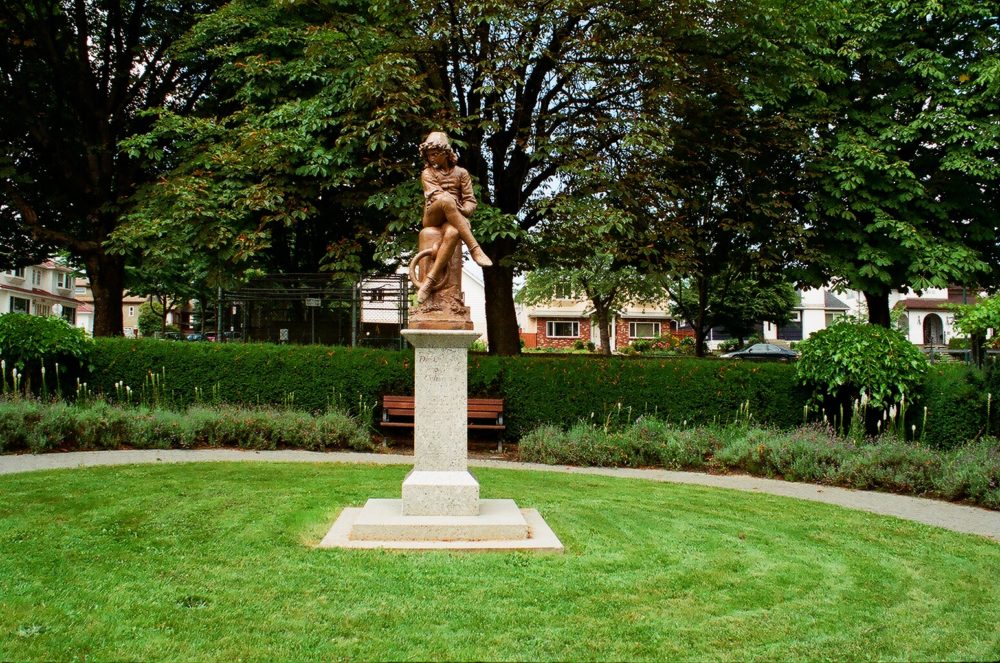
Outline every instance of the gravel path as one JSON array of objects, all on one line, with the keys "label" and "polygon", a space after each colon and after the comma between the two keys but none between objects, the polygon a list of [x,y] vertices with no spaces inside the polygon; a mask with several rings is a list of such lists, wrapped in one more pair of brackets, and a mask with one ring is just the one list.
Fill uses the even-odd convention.
[{"label": "gravel path", "polygon": [[[558,466],[472,458],[469,466],[597,475],[697,485],[771,494],[826,503],[914,521],[959,532],[982,535],[1000,543],[1000,512],[928,499],[758,478],[742,475],[710,475],[701,473],[619,468],[589,468]],[[273,451],[215,450],[131,450],[0,456],[0,475],[51,469],[154,463],[257,461],[261,462],[352,463],[390,465],[412,463],[412,456],[403,455],[338,452],[325,453],[293,450]]]}]

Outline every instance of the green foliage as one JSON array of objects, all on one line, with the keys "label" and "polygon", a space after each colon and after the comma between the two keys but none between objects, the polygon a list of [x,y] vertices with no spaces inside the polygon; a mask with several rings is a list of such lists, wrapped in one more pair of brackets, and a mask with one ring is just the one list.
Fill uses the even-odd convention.
[{"label": "green foliage", "polygon": [[139,306],[138,327],[140,335],[146,337],[152,337],[156,332],[165,331],[163,323],[163,306],[158,302],[144,302]]},{"label": "green foliage", "polygon": [[[742,410],[755,421],[787,430],[801,423],[809,392],[796,384],[796,366],[778,363],[734,363],[710,360],[544,354],[510,358],[474,354],[469,357],[469,392],[471,396],[505,398],[506,437],[514,440],[543,424],[570,426],[582,420],[618,426],[648,415],[687,426],[736,421]],[[384,394],[413,394],[413,352],[288,345],[183,343],[150,339],[97,339],[89,388],[115,402],[181,408],[198,404],[232,404],[281,406],[320,412],[332,403],[374,424],[374,413]],[[1000,417],[989,393],[1000,394],[1000,371],[982,372],[957,364],[932,366],[908,399],[905,421],[899,420],[897,432],[934,448],[950,448],[986,434],[1000,432]],[[985,425],[988,409],[992,428]]]},{"label": "green foliage", "polygon": [[745,426],[678,427],[645,417],[633,425],[614,431],[584,421],[567,428],[544,425],[521,438],[520,457],[527,462],[620,467],[662,466],[669,469],[743,473],[792,480],[960,500],[1000,510],[1000,442],[994,437],[966,444],[949,451],[939,451],[902,441],[894,436],[886,436],[858,445],[841,437],[828,428],[812,425],[786,431]]},{"label": "green foliage", "polygon": [[53,451],[116,449],[124,447],[169,449],[174,448],[226,447],[254,449],[294,448],[320,451],[331,449],[371,450],[372,445],[367,426],[333,409],[313,417],[308,413],[269,409],[244,409],[231,406],[195,407],[182,411],[142,408],[116,407],[100,401],[86,405],[71,405],[60,402],[46,404],[28,400],[0,401],[0,451],[30,451],[34,453]]},{"label": "green foliage", "polygon": [[951,500],[964,500],[996,510],[1000,509],[1000,438],[985,438],[978,443],[960,446],[942,456],[941,463],[941,472],[935,482],[935,489],[941,497]]},{"label": "green foliage", "polygon": [[[115,399],[126,385],[136,395],[157,393],[161,403],[175,407],[185,407],[209,396],[216,402],[246,405],[292,405],[306,411],[323,411],[331,405],[359,414],[371,415],[380,396],[386,393],[412,393],[412,352],[317,346],[284,346],[267,344],[211,343],[182,343],[152,339],[100,339],[94,354],[91,384],[93,389]],[[157,376],[157,385],[151,383],[150,376]],[[116,383],[124,383],[117,390]]]},{"label": "green foliage", "polygon": [[974,0],[957,0],[945,3],[923,0],[903,3],[845,2],[824,26],[831,46],[815,58],[829,67],[829,74],[813,97],[817,142],[807,168],[814,191],[807,209],[810,220],[810,246],[816,284],[834,276],[865,292],[884,296],[893,288],[909,287],[922,289],[993,278],[987,265],[996,265],[995,221],[1000,204],[1000,171],[995,157],[1000,131],[995,119],[1000,106],[996,71],[1000,60],[996,43],[998,16],[994,9]]},{"label": "green foliage", "polygon": [[1000,332],[1000,295],[993,295],[974,304],[966,305],[960,305],[956,307],[955,326],[962,333],[970,336],[977,335],[985,335],[990,329]]},{"label": "green foliage", "polygon": [[[0,357],[3,361],[3,387],[5,391],[13,369],[24,377],[22,383],[26,389],[39,391],[44,388],[67,390],[67,386],[81,375],[89,360],[94,349],[94,343],[82,329],[74,327],[61,318],[35,316],[17,313],[0,315]],[[43,368],[46,372],[49,382],[43,382]]]},{"label": "green foliage", "polygon": [[[950,449],[986,435],[997,435],[1000,431],[1000,420],[995,412],[991,412],[994,398],[991,394],[987,373],[961,364],[936,364],[931,366],[923,380],[915,407],[910,409],[907,422],[908,432],[922,443],[933,448]],[[988,423],[987,416],[993,420]]]},{"label": "green foliage", "polygon": [[[806,393],[795,384],[792,367],[780,364],[738,364],[688,359],[629,359],[583,355],[541,355],[505,358],[475,355],[469,357],[469,394],[475,396],[505,398],[507,435],[514,439],[543,423],[567,425],[583,419],[654,414],[678,422],[704,423],[733,419],[747,400],[755,420],[786,428],[800,422]],[[182,407],[203,400],[241,404],[288,404],[290,394],[296,408],[321,411],[331,403],[369,417],[383,394],[413,394],[413,352],[314,346],[285,346],[257,344],[180,343],[150,339],[100,339],[94,355],[91,388],[119,401],[125,385],[133,392],[132,401],[152,402],[154,392],[159,403]]]},{"label": "green foliage", "polygon": [[678,336],[667,332],[656,337],[649,339],[636,339],[619,350],[623,355],[640,354],[651,356],[672,356],[691,355],[694,351],[694,339],[688,336]]},{"label": "green foliage", "polygon": [[911,397],[921,377],[927,369],[927,362],[922,353],[897,330],[844,320],[814,334],[796,346],[801,355],[795,366],[798,379],[812,390],[811,405],[850,406],[851,401],[859,400],[875,409],[887,408],[904,397]]},{"label": "green foliage", "polygon": [[757,364],[685,359],[659,359],[554,355],[535,355],[500,360],[502,373],[501,394],[506,400],[508,434],[516,438],[543,424],[569,426],[581,420],[601,422],[617,417],[632,420],[647,414],[674,423],[701,424],[735,420],[747,400],[754,420],[779,427],[790,427],[800,423],[807,393],[795,384],[793,367],[782,364]]},{"label": "green foliage", "polygon": [[67,251],[85,263],[95,292],[95,335],[121,334],[120,296],[123,286],[125,258],[109,254],[105,243],[131,207],[130,195],[138,187],[159,177],[155,168],[145,168],[120,152],[119,142],[149,126],[144,111],[166,104],[180,114],[191,113],[205,94],[214,67],[204,56],[179,64],[175,44],[200,16],[224,4],[220,0],[128,2],[111,5],[98,0],[79,0],[70,7],[62,2],[5,3],[0,28],[0,56],[6,76],[0,77],[0,145],[0,224],[6,237],[11,228]]}]

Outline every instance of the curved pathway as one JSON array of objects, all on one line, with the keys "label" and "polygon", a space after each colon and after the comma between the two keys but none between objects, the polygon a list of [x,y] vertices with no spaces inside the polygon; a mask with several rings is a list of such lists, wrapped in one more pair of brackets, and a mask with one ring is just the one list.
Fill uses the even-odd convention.
[{"label": "curved pathway", "polygon": [[[959,532],[982,535],[1000,543],[1000,512],[929,499],[759,478],[742,475],[719,475],[646,469],[571,467],[471,458],[469,466],[598,475],[697,485],[777,495],[826,503],[914,521]],[[267,451],[248,451],[225,449],[204,450],[134,450],[56,453],[36,455],[0,455],[0,475],[50,469],[154,463],[215,462],[253,461],[261,462],[348,463],[391,465],[413,463],[413,457],[405,455],[340,452],[314,452],[295,450]]]}]

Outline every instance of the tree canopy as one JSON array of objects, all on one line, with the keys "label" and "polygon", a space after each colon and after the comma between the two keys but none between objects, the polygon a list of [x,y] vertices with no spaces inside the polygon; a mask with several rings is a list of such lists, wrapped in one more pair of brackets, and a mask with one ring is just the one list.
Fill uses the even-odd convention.
[{"label": "tree canopy", "polygon": [[472,225],[495,266],[484,271],[490,350],[504,354],[519,351],[513,300],[514,275],[528,267],[593,270],[595,261],[616,271],[626,266],[688,285],[697,295],[696,329],[707,332],[711,294],[738,284],[776,293],[790,272],[803,283],[842,282],[865,292],[873,322],[887,322],[886,294],[893,288],[991,284],[995,277],[1000,180],[1000,54],[997,12],[977,2],[846,0],[835,4],[758,1],[547,0],[472,2],[417,0],[410,2],[223,0],[0,0],[0,88],[8,102],[0,112],[0,237],[19,243],[30,234],[37,255],[55,246],[69,251],[86,266],[96,296],[98,334],[118,333],[126,264],[201,264],[215,280],[246,270],[352,272],[393,263],[413,249],[420,218],[418,142],[432,129],[449,132],[475,182],[480,205]]},{"label": "tree canopy", "polygon": [[121,306],[126,257],[108,253],[106,242],[118,225],[137,186],[154,175],[119,150],[119,141],[150,126],[142,110],[167,106],[180,114],[192,110],[210,82],[211,66],[195,60],[180,67],[170,54],[181,36],[201,15],[218,7],[222,0],[3,0],[0,4],[0,95],[5,100],[0,110],[0,226],[4,235],[30,234],[37,242],[67,250],[85,265],[95,299],[95,335],[121,334],[123,328]]},{"label": "tree canopy", "polygon": [[888,293],[893,289],[940,287],[955,284],[985,284],[995,278],[997,263],[997,220],[1000,213],[1000,81],[1000,18],[995,7],[972,0],[887,2],[853,0],[842,4],[827,23],[829,50],[824,58],[833,73],[818,89],[813,108],[815,155],[809,162],[809,219],[811,227],[808,255],[812,284],[836,280],[865,292],[871,322],[889,325]]}]

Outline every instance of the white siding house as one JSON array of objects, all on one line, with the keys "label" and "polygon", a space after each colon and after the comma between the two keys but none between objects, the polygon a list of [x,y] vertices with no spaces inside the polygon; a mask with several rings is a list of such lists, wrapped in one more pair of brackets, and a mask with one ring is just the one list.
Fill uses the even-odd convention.
[{"label": "white siding house", "polygon": [[41,316],[60,316],[76,326],[78,323],[78,310],[83,303],[74,298],[75,281],[73,270],[52,261],[46,261],[41,264],[5,271],[0,276],[0,314],[13,312],[17,312]]}]

